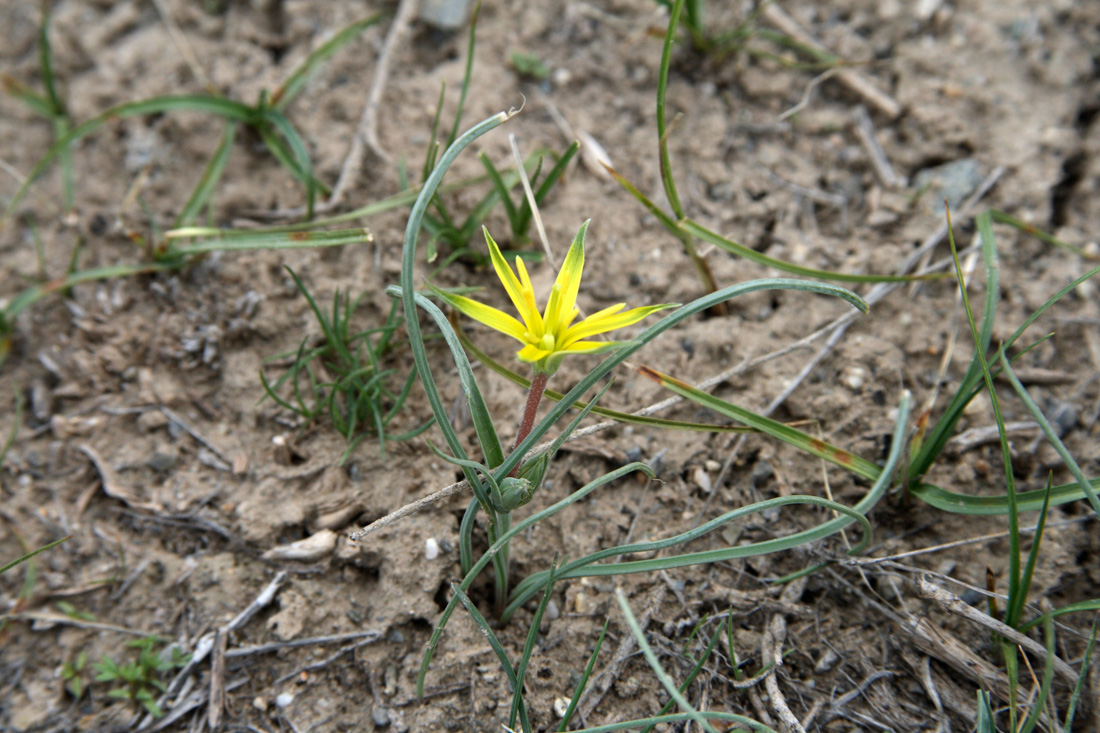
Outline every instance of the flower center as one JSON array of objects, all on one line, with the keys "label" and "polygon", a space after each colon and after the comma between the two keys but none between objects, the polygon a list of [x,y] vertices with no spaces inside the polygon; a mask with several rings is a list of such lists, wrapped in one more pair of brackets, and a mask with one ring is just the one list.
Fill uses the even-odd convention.
[{"label": "flower center", "polygon": [[540,340],[538,345],[543,350],[551,352],[555,350],[555,339],[553,333],[546,333]]}]

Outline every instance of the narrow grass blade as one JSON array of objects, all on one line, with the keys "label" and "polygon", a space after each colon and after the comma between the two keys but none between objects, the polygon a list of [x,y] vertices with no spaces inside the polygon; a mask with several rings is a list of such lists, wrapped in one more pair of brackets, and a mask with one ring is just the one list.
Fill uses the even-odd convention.
[{"label": "narrow grass blade", "polygon": [[684,4],[684,0],[675,0],[671,8],[663,44],[656,90],[656,121],[659,144],[659,159],[660,173],[666,196],[672,210],[677,219],[683,219],[685,215],[672,174],[668,150],[668,130],[666,116],[666,99],[672,48],[674,44],[675,33]]},{"label": "narrow grass blade", "polygon": [[1019,733],[1031,733],[1035,728],[1044,712],[1053,682],[1054,670],[1054,661],[1056,653],[1055,644],[1055,629],[1053,621],[1048,618],[1044,623],[1044,632],[1046,643],[1046,653],[1042,678],[1038,692],[1031,704],[1031,710],[1019,729]]},{"label": "narrow grass blade", "polygon": [[1017,598],[1010,598],[1005,619],[1006,624],[1013,628],[1017,627],[1025,607],[1040,549],[1050,504],[1050,496],[1053,485],[1052,480],[1052,473],[1048,477],[1043,507],[1040,513],[1021,579],[1021,592]]},{"label": "narrow grass blade", "polygon": [[211,113],[227,119],[253,124],[257,122],[257,112],[247,105],[226,99],[197,95],[178,95],[157,97],[115,106],[73,128],[54,142],[30,172],[24,182],[10,200],[0,220],[6,220],[20,203],[33,183],[58,155],[62,154],[73,142],[84,137],[110,121],[118,118],[183,110]]},{"label": "narrow grass blade", "polygon": [[452,128],[446,143],[446,147],[450,147],[457,139],[460,128],[466,100],[470,85],[474,60],[474,54],[476,46],[476,33],[481,6],[481,0],[477,1],[469,22],[468,38],[466,60],[459,99]]},{"label": "narrow grass blade", "polygon": [[[573,733],[612,733],[616,731],[629,731],[643,726],[692,721],[696,719],[689,713],[677,713],[614,723],[588,728],[579,729]],[[774,729],[744,716],[731,713],[707,711],[696,714],[708,721],[717,721],[735,724],[739,726],[747,726],[750,730],[762,733],[779,733]],[[731,732],[741,728],[730,728]]]},{"label": "narrow grass blade", "polygon": [[1035,237],[1044,243],[1064,249],[1084,259],[1095,260],[1097,256],[1088,254],[1080,248],[1057,238],[1047,232],[1002,211],[994,209],[988,212],[993,221],[1011,226],[1022,232]]},{"label": "narrow grass blade", "polygon": [[217,148],[204,170],[203,174],[187,202],[175,221],[173,227],[177,228],[193,224],[198,215],[209,199],[214,189],[224,172],[235,136],[237,123],[228,121]]},{"label": "narrow grass blade", "polygon": [[70,539],[71,535],[62,538],[32,551],[0,567],[0,574],[1,574],[40,553],[44,552],[57,546]]},{"label": "narrow grass blade", "polygon": [[[585,497],[594,491],[624,476],[639,471],[651,477],[654,472],[645,464],[634,462],[601,476],[547,509],[526,518],[493,540],[489,548],[473,565],[458,587],[464,591],[468,589],[481,571],[491,562],[492,558],[504,549],[512,538],[532,526]],[[459,599],[456,594],[444,609],[429,641],[422,661],[417,681],[417,695],[422,695],[427,671],[436,647]],[[544,579],[540,579],[537,588],[541,587]]]},{"label": "narrow grass blade", "polygon": [[[910,396],[906,392],[900,402],[890,452],[886,464],[869,492],[852,508],[818,497],[798,495],[778,498],[737,508],[691,530],[666,539],[605,549],[565,564],[556,572],[559,579],[589,576],[604,576],[653,571],[768,554],[825,538],[856,522],[861,525],[862,537],[848,552],[853,555],[861,552],[870,541],[871,526],[865,516],[877,504],[889,486],[900,462],[908,417]],[[815,527],[791,535],[750,544],[638,561],[625,561],[596,565],[600,560],[632,553],[657,551],[682,545],[739,518],[778,507],[798,504],[810,504],[824,507],[846,516],[838,516]],[[536,592],[542,581],[541,573],[535,573],[518,583],[502,616],[504,621]],[[534,516],[540,522],[576,499],[575,494]]]},{"label": "narrow grass blade", "polygon": [[[692,669],[678,688],[681,694],[685,694],[700,672],[712,653],[724,629],[723,624],[718,624],[716,629],[700,657],[695,663]],[[667,714],[673,707],[675,700],[670,699],[662,708],[658,716]],[[655,724],[647,727],[641,733],[651,733],[655,727]]]},{"label": "narrow grass blade", "polygon": [[1098,632],[1100,628],[1100,616],[1095,621],[1087,644],[1078,680],[1072,693],[1063,728],[1067,731],[1072,731],[1076,710],[1086,682],[1089,677],[1088,672],[1094,650]]},{"label": "narrow grass blade", "polygon": [[285,109],[305,84],[309,76],[322,63],[328,59],[349,42],[366,30],[386,17],[389,13],[377,13],[347,25],[309,54],[270,97],[270,105],[275,109],[281,111]]},{"label": "narrow grass blade", "polygon": [[1044,622],[1047,617],[1051,618],[1055,618],[1072,613],[1091,611],[1100,611],[1100,599],[1090,599],[1092,600],[1083,601],[1068,605],[1051,611],[1033,620],[1023,624],[1019,627],[1019,631],[1025,632]]},{"label": "narrow grass blade", "polygon": [[569,723],[578,705],[589,680],[605,638],[610,619],[606,619],[594,649],[578,682],[576,688],[560,724],[558,729],[559,733],[566,731]]},{"label": "narrow grass blade", "polygon": [[616,588],[615,593],[618,604],[625,618],[626,622],[640,649],[665,690],[683,711],[699,726],[710,733],[718,733],[706,718],[698,713],[679,689],[675,683],[661,665],[659,660],[649,644],[645,634],[638,623],[621,588]]},{"label": "narrow grass blade", "polygon": [[18,314],[40,300],[53,294],[63,292],[73,286],[81,283],[149,273],[170,269],[170,264],[155,264],[117,265],[90,269],[74,273],[65,277],[30,287],[12,299],[0,313],[0,323],[11,323]]},{"label": "narrow grass blade", "polygon": [[657,382],[674,393],[721,414],[741,422],[759,431],[832,463],[866,479],[873,480],[878,478],[882,470],[879,466],[858,456],[782,423],[734,405],[695,388],[680,380],[647,367],[640,367],[639,372]]},{"label": "narrow grass blade", "polygon": [[[478,385],[471,366],[458,338],[445,315],[432,301],[422,295],[416,294],[415,301],[435,322],[452,353],[473,423],[488,466],[494,468],[504,461],[503,449],[493,421]],[[386,292],[393,297],[402,297],[401,288],[391,287]],[[437,419],[447,422],[445,417],[441,418],[437,414]]]},{"label": "narrow grass blade", "polygon": [[756,263],[774,268],[787,273],[830,281],[860,283],[905,282],[940,279],[947,275],[936,273],[925,275],[867,275],[848,273],[841,273],[800,266],[770,257],[722,236],[702,226],[690,219],[686,218],[679,222],[678,227],[701,240],[708,242],[730,253]]},{"label": "narrow grass blade", "polygon": [[496,635],[484,617],[462,589],[457,585],[452,583],[452,589],[456,597],[458,598],[488,641],[507,677],[514,693],[519,700],[518,712],[524,732],[533,730],[528,719],[526,709],[522,701],[522,682],[518,679],[507,654]]},{"label": "narrow grass blade", "polygon": [[[534,192],[536,203],[541,204],[549,192],[562,176],[571,161],[580,149],[579,141],[574,141],[560,157]],[[528,200],[524,197],[517,216],[514,233],[519,234],[525,233],[528,229],[532,218],[532,213]]]},{"label": "narrow grass blade", "polygon": [[242,230],[224,230],[202,227],[185,227],[166,232],[168,240],[200,238],[204,239],[178,248],[175,252],[180,255],[194,254],[215,251],[230,251],[292,249],[316,247],[330,247],[369,243],[373,241],[373,235],[369,229],[363,228],[323,231],[272,232]]},{"label": "narrow grass blade", "polygon": [[517,688],[514,694],[509,719],[509,727],[514,728],[519,711],[523,704],[522,690],[526,672],[539,632],[540,626],[552,593],[555,581],[554,574],[557,563],[557,556],[555,555],[549,571],[541,600],[532,619],[516,671]]},{"label": "narrow grass blade", "polygon": [[1061,458],[1069,471],[1076,479],[1083,492],[1087,497],[1094,511],[1100,517],[1100,500],[1090,483],[1049,422],[1013,371],[1002,348],[999,354],[1003,373],[1008,379],[1018,395],[1041,428],[1044,435]]}]

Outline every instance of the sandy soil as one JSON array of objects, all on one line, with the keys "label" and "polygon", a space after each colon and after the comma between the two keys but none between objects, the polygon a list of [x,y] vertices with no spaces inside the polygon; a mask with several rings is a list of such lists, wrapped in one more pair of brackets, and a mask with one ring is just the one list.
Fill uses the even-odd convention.
[{"label": "sandy soil", "polygon": [[[131,634],[158,634],[191,649],[282,577],[272,601],[227,637],[225,730],[502,730],[511,695],[486,640],[468,619],[455,616],[429,674],[427,700],[417,701],[414,682],[424,644],[458,575],[457,528],[469,497],[453,496],[355,545],[350,532],[456,479],[420,437],[385,449],[368,437],[341,467],[345,441],[323,422],[306,426],[262,396],[260,364],[319,331],[283,267],[291,266],[323,303],[337,290],[365,294],[354,320],[363,329],[380,323],[390,307],[382,289],[396,281],[406,209],[366,219],[375,242],[354,248],[215,255],[179,273],[89,283],[22,313],[3,372],[0,429],[9,432],[16,392],[28,397],[17,438],[0,473],[0,559],[70,534],[67,544],[36,559],[36,581],[24,591],[25,567],[0,577],[0,603],[25,615],[0,630],[0,730],[137,730],[142,717],[95,681],[78,700],[64,690],[63,662],[128,657]],[[1100,5],[1069,2],[841,2],[788,4],[791,15],[901,110],[893,118],[842,83],[742,50],[716,59],[678,48],[670,80],[671,154],[690,217],[775,258],[835,271],[888,273],[941,224],[943,196],[958,204],[999,169],[994,186],[970,213],[996,207],[1093,253],[1100,213]],[[729,660],[735,653],[750,674],[760,670],[762,635],[778,616],[789,624],[779,690],[810,730],[970,729],[978,681],[903,622],[916,617],[997,670],[990,632],[918,596],[921,571],[983,611],[982,595],[943,578],[1005,590],[1008,546],[1003,536],[901,561],[906,567],[835,567],[816,574],[793,596],[763,582],[818,562],[807,550],[657,575],[562,582],[531,662],[526,698],[539,731],[556,727],[555,701],[569,697],[606,618],[611,620],[594,693],[583,706],[588,726],[654,714],[668,698],[629,640],[612,590],[625,589],[667,668],[680,680],[705,641],[689,635],[703,616],[734,609],[734,650],[724,641],[688,695],[695,704],[778,722],[769,692],[734,690]],[[466,124],[527,101],[524,111],[457,161],[453,180],[482,173],[475,152],[508,166],[508,132],[528,151],[568,145],[547,104],[604,146],[618,170],[662,204],[655,125],[655,87],[666,15],[645,0],[485,4],[481,14]],[[51,37],[62,94],[77,121],[115,104],[156,95],[203,92],[203,81],[172,39],[169,17],[219,94],[249,102],[276,85],[316,46],[348,22],[393,5],[364,2],[144,3],[56,2]],[[796,492],[856,502],[867,487],[775,441],[616,427],[569,445],[527,512],[546,506],[630,457],[656,463],[660,482],[625,480],[522,537],[513,547],[515,577],[545,569],[555,553],[572,557],[625,541],[680,532],[741,504]],[[221,121],[194,112],[114,120],[75,147],[76,211],[61,212],[61,175],[51,167],[0,234],[0,295],[9,300],[40,274],[36,240],[49,278],[61,275],[78,243],[80,269],[141,260],[129,233],[169,224],[184,204],[223,130]],[[902,287],[859,318],[775,413],[780,420],[814,420],[824,439],[880,461],[903,388],[922,409],[938,386],[940,411],[971,357],[953,282]],[[560,256],[583,219],[592,218],[582,307],[688,301],[702,294],[691,263],[678,243],[618,185],[578,163],[542,209],[551,244]],[[397,193],[399,160],[421,165],[441,84],[449,85],[442,119],[451,124],[467,38],[416,22],[395,54],[377,131],[388,161],[370,153],[346,200],[345,210]],[[1095,285],[1082,285],[1041,318],[1031,333],[1055,335],[1020,361],[1032,395],[1053,415],[1087,476],[1100,469],[1100,306]],[[640,362],[696,383],[799,340],[846,312],[843,304],[804,294],[759,293],[732,303],[728,316],[699,318],[640,355]],[[388,20],[326,62],[286,113],[303,133],[320,180],[336,182],[376,67]],[[1032,595],[1038,609],[1100,597],[1100,532],[1083,503],[1053,509]],[[1087,267],[1082,257],[998,224],[1001,289],[995,338],[1005,338],[1046,299]],[[212,224],[243,226],[304,202],[303,191],[251,135],[240,134],[213,203]],[[1005,531],[1005,518],[951,516],[895,492],[874,511],[874,555],[890,555]],[[7,96],[0,117],[4,204],[53,140],[49,124]],[[714,394],[762,411],[818,353],[820,341],[724,379]],[[12,78],[39,86],[34,3],[0,5],[0,68]],[[998,448],[953,445],[931,478],[943,487],[980,495],[1004,490]],[[824,513],[804,509],[760,516],[696,542],[697,550],[786,534],[822,521]],[[1052,450],[1030,429],[1012,435],[1021,489],[1071,480]],[[638,409],[668,395],[624,366],[605,402],[616,409]],[[881,182],[852,121],[857,106],[869,104],[874,133],[899,181]],[[479,369],[491,410],[507,425],[524,397],[517,387]],[[327,552],[307,561],[268,559],[263,553],[328,529],[337,535]],[[206,660],[187,679],[197,705],[167,729],[202,729],[212,668]],[[711,250],[706,256],[721,285],[779,273]],[[436,276],[444,285],[487,285],[486,299],[504,300],[490,273],[463,259]],[[1057,649],[1078,667],[1091,617],[1063,616]],[[537,55],[551,71],[543,82],[520,78],[507,61],[517,50]],[[393,427],[410,430],[431,415],[418,387]],[[510,653],[519,654],[532,608],[498,631]],[[472,326],[481,348],[510,363],[512,344]],[[987,401],[978,400],[959,430],[993,425]],[[747,17],[742,8],[711,12],[712,28],[732,28]],[[256,652],[254,646],[340,635],[340,640]],[[591,360],[564,366],[552,386],[569,387]],[[458,213],[477,203],[484,186],[450,195]],[[957,326],[963,329],[942,385],[938,369]],[[663,416],[708,421],[716,417],[681,404]],[[1078,730],[1100,730],[1096,705],[1085,705]],[[972,214],[955,219],[961,245],[973,237]],[[505,217],[497,210],[487,224],[509,246]],[[1029,418],[1018,400],[1005,399],[1006,420]],[[536,289],[548,288],[554,271],[535,268]],[[1061,715],[1069,693],[1062,679],[1056,686]],[[407,353],[395,352],[390,367],[408,369]],[[458,395],[457,380],[447,373],[445,398]],[[1100,699],[1095,672],[1083,698]],[[488,611],[486,584],[474,594]],[[442,552],[426,560],[429,538]],[[985,297],[980,271],[972,292]]]}]

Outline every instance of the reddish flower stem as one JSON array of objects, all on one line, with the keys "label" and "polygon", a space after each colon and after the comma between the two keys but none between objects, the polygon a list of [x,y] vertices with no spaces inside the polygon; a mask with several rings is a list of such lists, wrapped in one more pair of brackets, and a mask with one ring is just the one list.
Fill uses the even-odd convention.
[{"label": "reddish flower stem", "polygon": [[[548,382],[549,374],[536,372],[532,379],[524,411],[518,433],[512,451],[531,433],[537,415],[537,411]],[[517,476],[520,468],[520,463],[509,474],[510,478]]]}]

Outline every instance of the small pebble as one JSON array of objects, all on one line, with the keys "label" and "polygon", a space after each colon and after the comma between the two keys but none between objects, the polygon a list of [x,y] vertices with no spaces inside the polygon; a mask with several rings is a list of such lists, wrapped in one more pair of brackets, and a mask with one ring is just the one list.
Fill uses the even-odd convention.
[{"label": "small pebble", "polygon": [[276,706],[280,708],[286,708],[294,701],[294,695],[288,692],[284,692],[277,696],[275,700]]},{"label": "small pebble", "polygon": [[436,539],[430,537],[425,542],[425,558],[428,560],[435,560],[439,555],[439,546]]},{"label": "small pebble", "polygon": [[866,369],[857,365],[850,365],[843,370],[841,377],[841,381],[852,390],[858,392],[866,382],[868,374]]},{"label": "small pebble", "polygon": [[376,728],[384,728],[390,726],[392,721],[386,708],[382,707],[376,707],[372,712],[372,720]]},{"label": "small pebble", "polygon": [[833,668],[839,659],[839,655],[835,651],[831,649],[827,649],[815,666],[815,672],[820,674],[828,671]]},{"label": "small pebble", "polygon": [[555,698],[553,705],[553,710],[555,714],[559,719],[564,717],[571,701],[567,698],[559,696]]},{"label": "small pebble", "polygon": [[265,698],[258,696],[253,699],[252,704],[255,709],[261,712],[265,712],[268,707],[268,703]]},{"label": "small pebble", "polygon": [[547,604],[544,616],[544,618],[550,621],[557,620],[560,616],[560,610],[556,602],[552,598]]}]

